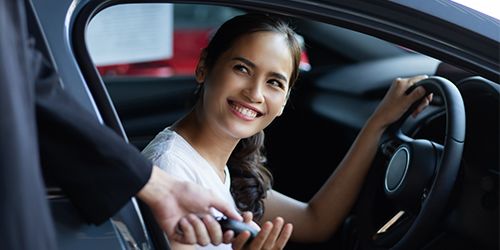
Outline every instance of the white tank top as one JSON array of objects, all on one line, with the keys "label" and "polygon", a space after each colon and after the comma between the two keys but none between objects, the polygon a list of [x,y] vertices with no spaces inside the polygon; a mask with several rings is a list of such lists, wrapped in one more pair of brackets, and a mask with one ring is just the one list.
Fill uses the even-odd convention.
[{"label": "white tank top", "polygon": [[[214,169],[205,158],[200,155],[184,138],[174,131],[167,127],[154,138],[146,147],[142,152],[147,157],[156,165],[171,175],[183,180],[194,182],[206,188],[211,189],[224,200],[233,206],[236,212],[237,211],[234,200],[230,192],[230,174],[226,165],[225,168],[225,181],[221,180]],[[205,250],[212,249],[220,250],[227,249],[232,249],[230,244],[221,244],[217,246],[209,245],[204,247],[197,245],[195,249],[201,249]],[[213,208],[213,215],[218,216],[223,214]]]}]

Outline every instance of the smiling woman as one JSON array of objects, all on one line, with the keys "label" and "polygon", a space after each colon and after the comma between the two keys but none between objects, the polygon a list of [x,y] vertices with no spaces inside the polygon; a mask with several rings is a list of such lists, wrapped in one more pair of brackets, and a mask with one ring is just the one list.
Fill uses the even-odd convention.
[{"label": "smiling woman", "polygon": [[[262,130],[277,116],[281,114],[285,105],[288,91],[297,77],[300,58],[300,47],[291,29],[283,22],[268,15],[250,14],[235,17],[222,25],[202,53],[196,71],[196,80],[199,85],[198,99],[192,110],[184,117],[163,131],[142,151],[167,172],[184,179],[195,182],[215,190],[238,210],[252,212],[258,221],[264,214],[263,199],[271,186],[271,175],[263,165],[264,161],[261,148],[264,143]],[[291,233],[291,225],[286,225],[278,239],[277,235],[282,231],[283,221],[277,217],[271,230],[269,222],[252,242],[253,247],[260,248],[261,244],[274,245],[278,248],[283,248]],[[250,235],[242,234],[231,244],[234,249],[240,248]],[[175,250],[181,246],[174,242],[172,246]],[[232,247],[227,245],[217,247],[221,249]],[[253,219],[249,216],[247,224]]]}]

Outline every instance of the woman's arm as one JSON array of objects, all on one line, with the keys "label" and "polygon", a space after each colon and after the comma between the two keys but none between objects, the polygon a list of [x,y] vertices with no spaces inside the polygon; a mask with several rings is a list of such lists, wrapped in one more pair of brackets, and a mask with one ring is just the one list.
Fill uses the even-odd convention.
[{"label": "woman's arm", "polygon": [[[380,138],[387,127],[396,120],[416,101],[423,97],[425,93],[424,88],[418,88],[408,95],[404,94],[407,88],[427,76],[419,76],[405,79],[396,79],[375,112],[369,119],[358,135],[351,147],[335,171],[321,188],[308,203],[298,201],[272,190],[265,200],[265,214],[262,220],[268,220],[278,215],[284,217],[286,222],[291,222],[294,226],[294,231],[291,239],[298,241],[320,241],[328,239],[337,229],[351,209],[357,198],[360,190],[376,153]],[[423,110],[428,104],[431,97],[424,99],[414,115]]]},{"label": "woman's arm", "polygon": [[383,130],[365,126],[361,131],[350,149],[335,171],[321,188],[308,203],[303,203],[272,190],[265,201],[266,211],[263,220],[268,220],[268,215],[273,216],[279,214],[295,226],[291,239],[295,241],[320,241],[328,239],[336,230],[350,210],[356,199],[372,160],[375,154],[378,145],[378,141]]}]

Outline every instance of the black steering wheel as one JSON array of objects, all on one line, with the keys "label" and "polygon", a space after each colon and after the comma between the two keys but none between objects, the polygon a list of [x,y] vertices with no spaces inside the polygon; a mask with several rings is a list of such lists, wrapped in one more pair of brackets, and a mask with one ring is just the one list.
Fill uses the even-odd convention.
[{"label": "black steering wheel", "polygon": [[[443,99],[446,117],[446,123],[444,145],[426,139],[414,139],[404,134],[401,129],[403,124],[421,101],[416,102],[401,118],[390,126],[386,132],[386,140],[381,143],[381,152],[389,159],[384,173],[380,174],[383,179],[383,193],[379,192],[383,198],[389,201],[393,210],[399,212],[382,226],[378,225],[369,234],[370,248],[395,249],[419,249],[428,239],[429,234],[442,217],[459,171],[465,136],[465,112],[462,98],[456,86],[445,78],[433,76],[420,81],[410,88],[408,92],[419,86],[423,86],[428,94],[433,93]],[[374,220],[361,216],[359,224],[372,222]],[[377,202],[377,198],[372,197],[370,202]],[[378,180],[375,184],[380,188],[380,177]],[[367,208],[360,206],[360,211]],[[371,203],[370,208],[376,206]],[[365,211],[364,216],[370,213]]]}]

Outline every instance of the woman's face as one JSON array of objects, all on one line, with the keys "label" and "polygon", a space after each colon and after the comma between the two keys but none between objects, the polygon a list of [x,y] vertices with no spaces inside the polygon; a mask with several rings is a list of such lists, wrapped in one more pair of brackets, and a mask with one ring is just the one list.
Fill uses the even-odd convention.
[{"label": "woman's face", "polygon": [[209,71],[201,69],[202,73],[197,75],[197,81],[205,83],[202,104],[202,122],[223,133],[237,139],[249,137],[260,131],[270,124],[277,116],[281,115],[287,99],[290,78],[293,68],[293,61],[291,53],[284,35],[273,32],[255,32],[243,36],[236,40],[233,46],[221,55],[213,67]]}]

